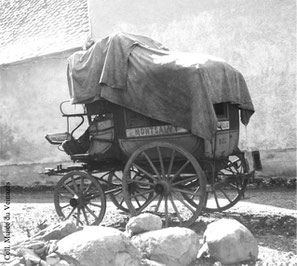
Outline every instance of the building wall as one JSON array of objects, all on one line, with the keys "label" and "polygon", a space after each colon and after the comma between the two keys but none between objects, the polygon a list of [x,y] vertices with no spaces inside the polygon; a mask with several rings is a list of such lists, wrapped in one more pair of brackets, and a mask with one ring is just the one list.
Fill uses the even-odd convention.
[{"label": "building wall", "polygon": [[37,58],[14,64],[0,66],[0,92],[1,96],[0,115],[0,133],[1,137],[0,141],[1,145],[0,150],[0,165],[30,163],[34,162],[59,161],[66,158],[63,153],[58,151],[56,146],[50,145],[45,139],[46,134],[52,132],[65,132],[66,128],[66,121],[61,116],[59,109],[59,103],[63,100],[69,99],[68,89],[66,75],[66,60],[70,53],[63,53],[45,57]]}]

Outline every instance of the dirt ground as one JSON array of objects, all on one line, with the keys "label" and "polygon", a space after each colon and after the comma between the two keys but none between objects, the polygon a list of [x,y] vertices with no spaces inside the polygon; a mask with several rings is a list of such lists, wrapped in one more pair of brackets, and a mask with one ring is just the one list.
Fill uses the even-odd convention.
[{"label": "dirt ground", "polygon": [[[246,190],[245,198],[228,210],[222,213],[203,213],[191,227],[198,235],[202,236],[207,224],[217,219],[224,218],[233,218],[244,224],[254,235],[258,241],[262,258],[266,256],[270,259],[274,256],[281,258],[281,262],[286,263],[281,265],[294,265],[295,261],[297,262],[296,241],[296,221],[297,217],[296,204],[296,190],[283,187],[281,188],[251,189]],[[14,242],[27,238],[37,232],[45,226],[59,221],[54,208],[53,199],[53,193],[52,189],[37,191],[30,191],[30,188],[11,193],[11,203],[10,208],[12,225],[11,228],[11,241]],[[120,211],[108,200],[106,213],[101,225],[111,226],[123,230],[129,217],[128,215]],[[268,264],[256,264],[259,265],[279,265],[272,262]],[[216,265],[204,263],[195,265]],[[1,204],[1,213],[4,207],[3,204]],[[266,255],[270,253],[274,255]]]}]

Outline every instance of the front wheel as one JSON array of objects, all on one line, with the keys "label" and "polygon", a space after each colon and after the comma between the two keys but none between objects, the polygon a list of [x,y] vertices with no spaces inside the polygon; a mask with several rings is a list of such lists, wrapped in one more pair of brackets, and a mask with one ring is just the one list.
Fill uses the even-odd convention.
[{"label": "front wheel", "polygon": [[[141,147],[134,152],[126,164],[123,175],[123,194],[125,201],[132,216],[137,215],[142,212],[150,212],[158,215],[162,217],[166,228],[170,223],[177,224],[181,226],[189,226],[198,218],[204,206],[206,197],[206,180],[203,172],[197,160],[188,152],[182,148],[169,143],[154,142]],[[190,198],[195,199],[195,205],[191,205],[184,199],[185,195]],[[196,186],[195,189],[187,185],[195,181]],[[140,178],[133,178],[135,171],[142,177]],[[137,187],[136,193],[131,193],[131,187]]]},{"label": "front wheel", "polygon": [[71,219],[75,221],[76,225],[98,225],[102,220],[105,214],[106,208],[106,200],[105,195],[102,189],[100,184],[97,179],[90,175],[84,172],[78,171],[74,171],[68,173],[62,177],[60,181],[58,182],[54,192],[54,202],[56,211],[60,218],[64,220]]}]

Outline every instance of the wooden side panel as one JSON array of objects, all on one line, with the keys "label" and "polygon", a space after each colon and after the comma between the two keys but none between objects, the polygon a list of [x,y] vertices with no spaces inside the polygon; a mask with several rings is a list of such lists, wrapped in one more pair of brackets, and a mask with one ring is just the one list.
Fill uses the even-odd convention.
[{"label": "wooden side panel", "polygon": [[220,109],[220,114],[218,117],[218,126],[215,138],[210,142],[205,140],[204,147],[204,157],[225,157],[233,153],[233,151],[237,149],[239,138],[239,111],[237,106],[227,103],[223,103]]},{"label": "wooden side panel", "polygon": [[[121,149],[124,153],[126,156],[130,156],[136,149],[148,143],[154,142],[155,141],[166,142],[174,144],[184,148],[185,149],[189,152],[193,154],[198,154],[203,155],[203,140],[197,137],[190,134],[183,134],[183,135],[161,136],[135,138],[131,138],[119,139],[119,144]],[[156,153],[155,158],[158,158]],[[170,156],[169,154],[168,157]]]}]

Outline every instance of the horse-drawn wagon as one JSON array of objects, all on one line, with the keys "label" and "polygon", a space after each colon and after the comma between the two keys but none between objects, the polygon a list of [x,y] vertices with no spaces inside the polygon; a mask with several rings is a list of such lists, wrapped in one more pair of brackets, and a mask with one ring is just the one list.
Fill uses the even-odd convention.
[{"label": "horse-drawn wagon", "polygon": [[[82,106],[81,111],[70,112],[66,111],[67,102],[61,103],[61,112],[67,119],[67,133],[47,134],[46,139],[51,143],[58,145],[68,154],[75,165],[65,168],[59,166],[46,172],[50,175],[63,175],[55,188],[54,199],[55,207],[59,216],[65,219],[74,217],[77,223],[98,224],[102,221],[106,210],[106,195],[120,209],[135,215],[141,212],[150,212],[158,214],[163,218],[165,227],[172,222],[187,226],[194,222],[203,211],[221,211],[230,208],[242,198],[251,174],[243,154],[238,147],[240,117],[243,124],[247,125],[254,110],[246,84],[241,73],[222,60],[214,57],[187,53],[175,53],[168,50],[161,44],[147,37],[118,33],[94,43],[88,50],[77,52],[69,58],[67,73],[71,103],[75,106]],[[81,122],[72,129],[70,120],[80,118]],[[74,135],[82,127],[87,127],[79,138]]]}]

